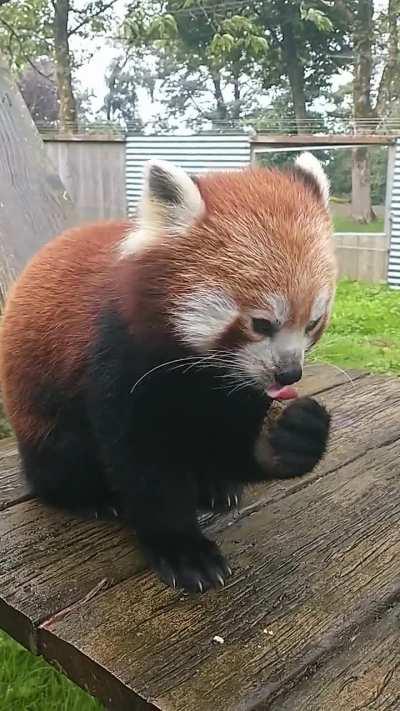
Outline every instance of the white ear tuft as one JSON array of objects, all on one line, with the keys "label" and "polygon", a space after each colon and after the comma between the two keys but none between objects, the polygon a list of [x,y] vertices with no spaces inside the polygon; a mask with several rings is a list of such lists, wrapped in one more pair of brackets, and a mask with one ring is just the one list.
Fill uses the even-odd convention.
[{"label": "white ear tuft", "polygon": [[132,232],[128,234],[121,245],[121,256],[137,253],[160,237],[171,235],[184,234],[205,211],[205,205],[195,182],[183,169],[169,162],[161,160],[151,160],[146,164],[142,197],[138,209],[138,227]]},{"label": "white ear tuft", "polygon": [[308,176],[313,180],[321,195],[324,205],[328,208],[329,200],[329,195],[330,187],[329,180],[319,160],[310,152],[304,152],[295,160],[295,165]]},{"label": "white ear tuft", "polygon": [[203,214],[205,207],[197,186],[188,174],[181,168],[163,160],[152,160],[147,164],[145,172],[145,181],[143,194],[139,212],[141,225],[146,230],[173,233],[183,233]]}]

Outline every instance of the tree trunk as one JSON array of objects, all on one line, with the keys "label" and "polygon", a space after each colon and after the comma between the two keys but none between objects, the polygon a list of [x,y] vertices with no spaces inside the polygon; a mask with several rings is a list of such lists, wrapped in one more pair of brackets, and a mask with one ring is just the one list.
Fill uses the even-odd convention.
[{"label": "tree trunk", "polygon": [[241,94],[239,81],[239,77],[235,75],[233,82],[234,104],[232,108],[232,118],[236,121],[240,119],[241,109]]},{"label": "tree trunk", "polygon": [[227,119],[227,109],[221,86],[221,82],[219,74],[216,73],[212,75],[212,80],[214,88],[214,95],[216,102],[216,109],[217,119],[216,123],[221,122],[225,122]]},{"label": "tree trunk", "polygon": [[368,147],[361,146],[353,149],[352,158],[352,200],[351,211],[353,219],[361,223],[367,223],[372,221],[376,216],[372,208],[371,201],[370,175],[369,162]]},{"label": "tree trunk", "polygon": [[72,81],[71,58],[69,46],[68,31],[68,19],[70,7],[70,0],[55,0],[54,7],[54,40],[56,71],[58,91],[60,104],[59,109],[59,119],[61,129],[66,132],[76,132],[78,127],[77,124],[77,108],[72,86]]},{"label": "tree trunk", "polygon": [[291,90],[293,104],[296,122],[297,133],[305,132],[305,123],[307,118],[307,114],[305,96],[305,84],[304,67],[298,53],[298,45],[294,25],[294,18],[290,13],[294,12],[299,13],[299,8],[287,3],[282,3],[282,13],[280,22],[282,35],[282,51],[287,70],[287,74]]},{"label": "tree trunk", "polygon": [[[372,129],[375,116],[371,103],[372,52],[373,30],[373,0],[358,0],[353,27],[353,50],[355,55],[353,85],[353,107],[355,123],[355,129],[357,133],[367,132]],[[355,220],[367,223],[372,221],[375,217],[371,203],[371,194],[368,148],[363,147],[353,149],[352,162],[352,216]],[[368,124],[364,122],[369,119]]]},{"label": "tree trunk", "polygon": [[388,25],[388,56],[386,64],[383,70],[377,96],[375,111],[376,115],[381,118],[386,114],[390,114],[391,103],[399,97],[399,71],[400,67],[399,54],[398,20],[400,13],[400,0],[389,0],[387,17]]}]

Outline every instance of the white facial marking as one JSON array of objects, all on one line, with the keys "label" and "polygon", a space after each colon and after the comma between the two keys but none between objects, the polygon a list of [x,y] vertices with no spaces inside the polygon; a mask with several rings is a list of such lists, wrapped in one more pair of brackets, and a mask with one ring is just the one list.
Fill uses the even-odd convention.
[{"label": "white facial marking", "polygon": [[232,298],[219,289],[207,290],[200,289],[193,292],[187,300],[174,311],[175,328],[182,339],[189,345],[201,351],[211,348],[213,344],[223,333],[239,314],[238,306]]},{"label": "white facial marking", "polygon": [[138,228],[129,232],[120,245],[120,253],[122,257],[137,253],[147,246],[163,236],[173,236],[179,234],[184,234],[205,211],[205,206],[197,186],[186,172],[181,168],[163,160],[154,160],[147,163],[145,170],[143,194],[138,209]]},{"label": "white facial marking", "polygon": [[245,377],[249,377],[257,383],[261,384],[273,382],[274,378],[272,373],[274,366],[271,343],[271,339],[263,339],[263,340],[246,344],[238,351],[236,356],[238,364]]},{"label": "white facial marking", "polygon": [[314,155],[309,152],[304,152],[296,159],[295,164],[304,171],[310,174],[319,187],[324,205],[327,207],[329,203],[329,195],[330,187],[329,180],[319,160]]},{"label": "white facial marking", "polygon": [[268,311],[267,317],[271,319],[272,318],[278,322],[283,325],[288,319],[290,315],[290,306],[286,296],[277,293],[268,295],[265,299],[265,305]]}]

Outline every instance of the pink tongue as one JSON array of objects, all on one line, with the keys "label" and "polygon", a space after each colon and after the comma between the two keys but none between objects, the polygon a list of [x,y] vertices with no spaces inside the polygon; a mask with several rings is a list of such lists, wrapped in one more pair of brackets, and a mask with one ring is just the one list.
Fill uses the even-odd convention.
[{"label": "pink tongue", "polygon": [[272,399],[277,400],[285,400],[294,399],[298,397],[297,389],[290,385],[282,387],[278,385],[273,385],[268,388],[266,392],[268,396]]}]

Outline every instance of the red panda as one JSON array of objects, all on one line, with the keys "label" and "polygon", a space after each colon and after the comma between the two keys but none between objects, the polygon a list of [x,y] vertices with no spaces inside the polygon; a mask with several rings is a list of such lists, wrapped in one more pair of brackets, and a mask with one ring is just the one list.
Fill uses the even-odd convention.
[{"label": "red panda", "polygon": [[5,407],[16,434],[24,471],[34,493],[47,503],[75,511],[116,511],[136,532],[137,539],[150,565],[165,583],[191,591],[222,585],[232,572],[216,544],[200,532],[198,510],[227,510],[238,505],[242,487],[249,482],[303,475],[312,470],[325,452],[329,433],[330,415],[312,398],[300,398],[290,403],[268,437],[261,430],[271,400],[295,397],[294,383],[301,378],[305,352],[319,339],[329,319],[335,288],[335,263],[328,206],[328,180],[316,158],[304,153],[289,171],[254,167],[235,172],[219,172],[192,178],[183,170],[160,160],[148,162],[142,198],[135,221],[101,223],[69,230],[51,241],[36,254],[12,288],[3,315],[0,354],[0,374]]}]

